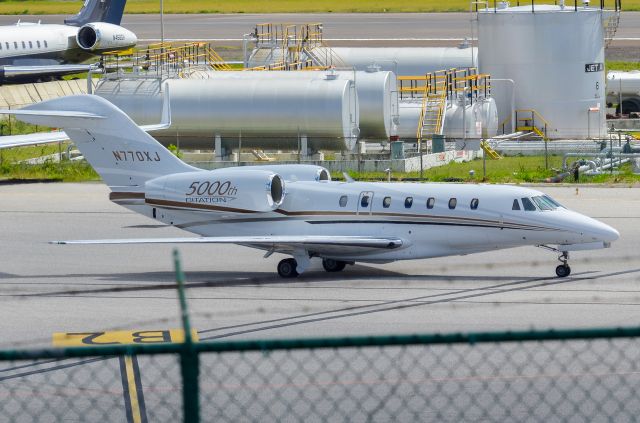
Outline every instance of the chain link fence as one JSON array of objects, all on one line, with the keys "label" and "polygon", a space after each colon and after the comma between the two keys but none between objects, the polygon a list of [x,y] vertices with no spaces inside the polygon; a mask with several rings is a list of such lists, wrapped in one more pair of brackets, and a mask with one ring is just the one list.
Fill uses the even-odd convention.
[{"label": "chain link fence", "polygon": [[534,332],[392,337],[167,344],[57,349],[34,351],[5,351],[0,354],[0,420],[11,422],[52,422],[67,421],[104,422],[247,421],[274,422],[287,421],[378,422],[453,421],[636,421],[640,411],[640,331],[635,329]]}]

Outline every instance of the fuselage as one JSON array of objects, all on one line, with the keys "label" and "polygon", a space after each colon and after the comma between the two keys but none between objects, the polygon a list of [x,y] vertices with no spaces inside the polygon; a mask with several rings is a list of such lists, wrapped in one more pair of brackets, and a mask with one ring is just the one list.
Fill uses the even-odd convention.
[{"label": "fuselage", "polygon": [[84,51],[77,45],[75,37],[78,31],[78,27],[54,24],[21,23],[16,25],[0,27],[0,65],[31,66],[74,63],[82,62],[93,56],[91,52]]},{"label": "fuselage", "polygon": [[452,184],[381,183],[314,181],[302,181],[286,183],[286,195],[282,204],[274,211],[257,213],[229,211],[228,204],[192,201],[182,204],[175,202],[169,207],[154,203],[154,198],[146,198],[147,207],[156,207],[155,217],[165,222],[206,237],[223,236],[320,235],[399,237],[403,239],[405,247],[397,250],[376,252],[350,256],[340,255],[341,260],[383,261],[465,254],[528,245],[550,245],[600,244],[604,246],[620,237],[616,230],[598,221],[563,207],[540,191],[515,186]]}]

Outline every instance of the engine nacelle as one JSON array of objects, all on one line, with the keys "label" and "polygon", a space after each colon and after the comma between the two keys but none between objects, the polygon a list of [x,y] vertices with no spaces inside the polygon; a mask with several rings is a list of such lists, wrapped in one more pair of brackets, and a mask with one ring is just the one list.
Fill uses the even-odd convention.
[{"label": "engine nacelle", "polygon": [[243,167],[232,167],[223,169],[226,171],[238,171],[243,172],[250,169],[253,170],[265,170],[277,173],[279,175],[286,181],[331,181],[331,176],[329,171],[323,167],[314,165],[296,164],[270,165],[259,165]]},{"label": "engine nacelle", "polygon": [[147,181],[145,185],[145,201],[150,205],[163,206],[177,208],[245,213],[250,212],[267,212],[277,209],[283,202],[285,195],[284,179],[279,175],[271,171],[263,170],[246,170],[242,172],[224,169],[218,170],[192,172],[168,175]]},{"label": "engine nacelle", "polygon": [[137,42],[137,38],[134,33],[120,26],[103,22],[87,23],[79,29],[76,37],[76,41],[79,47],[86,51],[107,50],[116,50],[128,48],[134,46]]}]

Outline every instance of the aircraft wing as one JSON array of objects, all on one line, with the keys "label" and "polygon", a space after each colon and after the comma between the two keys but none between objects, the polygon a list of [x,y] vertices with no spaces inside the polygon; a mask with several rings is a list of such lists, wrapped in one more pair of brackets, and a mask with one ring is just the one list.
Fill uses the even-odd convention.
[{"label": "aircraft wing", "polygon": [[63,64],[59,65],[36,65],[30,66],[10,65],[0,66],[0,73],[1,79],[18,79],[28,77],[35,77],[58,76],[87,72],[98,68],[95,64]]},{"label": "aircraft wing", "polygon": [[121,244],[239,244],[269,250],[275,252],[289,253],[295,250],[304,249],[310,252],[323,254],[362,253],[384,250],[403,248],[403,240],[398,238],[388,238],[357,236],[241,236],[239,237],[203,237],[181,238],[157,238],[123,239],[86,240],[64,241],[51,241],[52,244],[69,244],[73,245],[104,244],[110,245]]}]

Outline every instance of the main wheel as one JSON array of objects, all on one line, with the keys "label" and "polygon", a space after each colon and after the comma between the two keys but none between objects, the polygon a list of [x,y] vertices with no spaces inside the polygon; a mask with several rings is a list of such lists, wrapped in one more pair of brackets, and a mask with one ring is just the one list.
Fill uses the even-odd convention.
[{"label": "main wheel", "polygon": [[297,268],[297,264],[296,260],[292,258],[287,258],[289,259],[284,259],[279,262],[277,269],[279,275],[283,278],[293,278],[298,276]]},{"label": "main wheel", "polygon": [[563,278],[569,276],[571,272],[571,268],[567,264],[563,264],[556,267],[556,272],[557,276]]},{"label": "main wheel", "polygon": [[327,272],[337,272],[341,271],[345,269],[347,262],[331,259],[323,259],[322,263],[324,268]]}]

